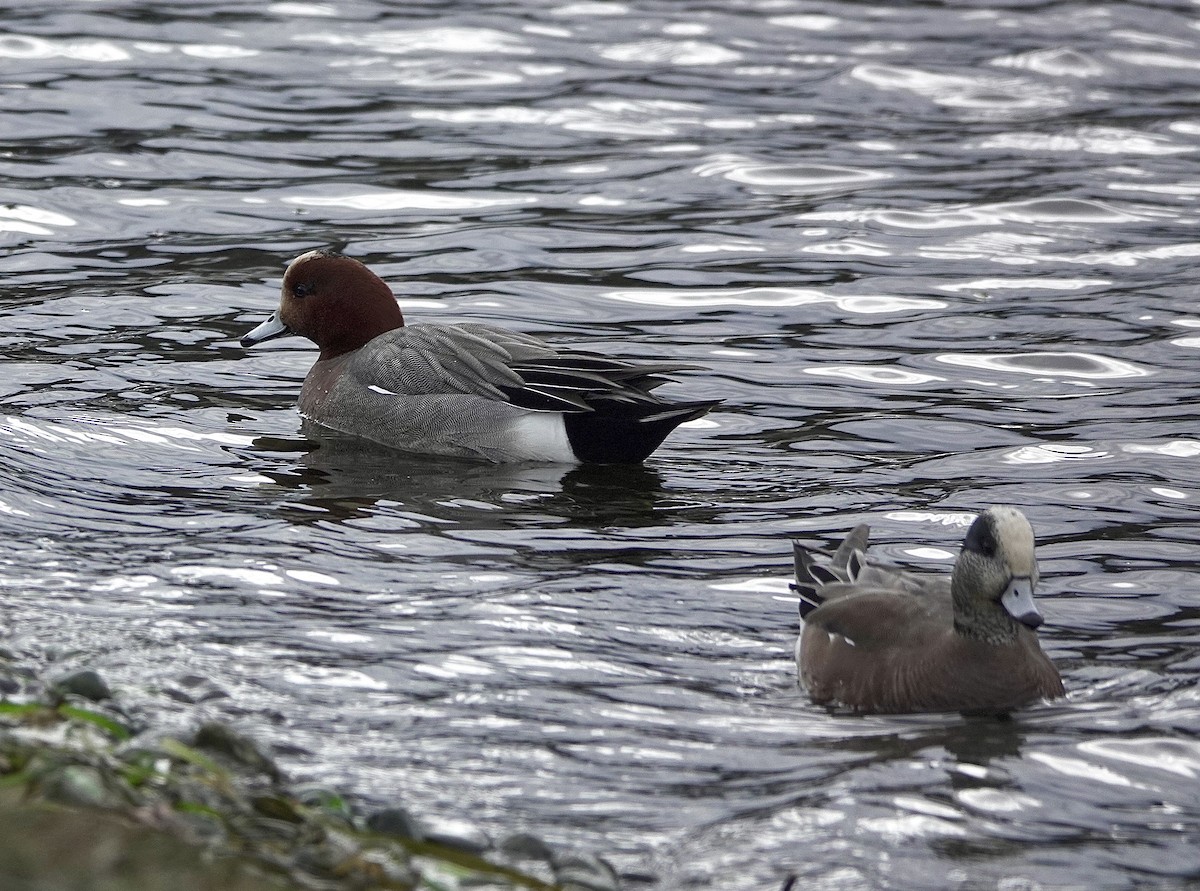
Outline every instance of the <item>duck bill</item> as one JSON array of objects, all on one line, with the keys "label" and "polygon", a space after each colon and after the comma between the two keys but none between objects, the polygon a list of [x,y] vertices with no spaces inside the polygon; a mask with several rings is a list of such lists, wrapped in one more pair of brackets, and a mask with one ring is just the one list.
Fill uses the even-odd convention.
[{"label": "duck bill", "polygon": [[1043,618],[1033,600],[1033,583],[1029,577],[1012,578],[1007,589],[1001,598],[1001,603],[1005,610],[1017,621],[1031,629],[1035,629],[1043,623]]},{"label": "duck bill", "polygon": [[279,320],[279,312],[275,312],[265,321],[246,334],[241,338],[240,343],[243,347],[248,348],[260,343],[280,337],[287,336],[294,332]]}]

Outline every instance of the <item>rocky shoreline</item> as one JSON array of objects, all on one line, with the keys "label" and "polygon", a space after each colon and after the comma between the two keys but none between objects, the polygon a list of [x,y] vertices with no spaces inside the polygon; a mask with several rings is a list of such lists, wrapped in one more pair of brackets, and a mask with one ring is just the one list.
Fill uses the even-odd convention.
[{"label": "rocky shoreline", "polygon": [[99,674],[89,669],[46,681],[7,652],[0,651],[0,856],[8,891],[237,891],[298,888],[343,891],[374,889],[531,889],[535,891],[616,891],[619,878],[606,860],[591,854],[557,850],[522,832],[494,842],[477,827],[431,827],[400,807],[363,813],[335,790],[292,787],[272,758],[250,738],[221,723],[205,722],[186,734],[159,733],[132,720]]}]

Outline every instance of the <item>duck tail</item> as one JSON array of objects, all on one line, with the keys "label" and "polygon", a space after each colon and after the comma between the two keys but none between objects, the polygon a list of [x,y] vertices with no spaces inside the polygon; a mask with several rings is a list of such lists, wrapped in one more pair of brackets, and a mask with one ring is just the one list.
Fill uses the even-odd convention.
[{"label": "duck tail", "polygon": [[825,569],[814,562],[807,547],[798,541],[793,541],[795,580],[789,587],[799,596],[799,615],[802,620],[825,601],[819,592],[823,582],[819,581],[816,575]]},{"label": "duck tail", "polygon": [[570,445],[576,456],[585,463],[640,463],[651,454],[676,427],[683,423],[699,418],[719,404],[720,400],[668,404],[639,402],[620,403],[613,401],[594,405],[594,411],[565,413],[564,420]]},{"label": "duck tail", "polygon": [[[789,587],[799,595],[799,611],[801,619],[805,619],[811,612],[826,601],[821,589],[824,585],[855,582],[866,563],[865,553],[869,542],[869,525],[861,524],[850,532],[832,555],[794,540],[793,545],[795,580]],[[817,563],[813,557],[817,554],[828,557],[828,563]]]}]

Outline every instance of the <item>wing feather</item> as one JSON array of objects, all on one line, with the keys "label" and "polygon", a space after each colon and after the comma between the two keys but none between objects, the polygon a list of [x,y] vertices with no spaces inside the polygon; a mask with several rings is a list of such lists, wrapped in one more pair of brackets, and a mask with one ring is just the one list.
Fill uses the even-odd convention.
[{"label": "wing feather", "polygon": [[402,395],[466,394],[480,396],[539,411],[586,412],[611,404],[650,408],[667,405],[649,391],[667,381],[663,374],[696,367],[684,364],[660,363],[644,365],[580,351],[560,351],[530,335],[475,322],[462,325],[418,324],[392,330],[375,339],[354,366],[354,373],[366,385]]}]

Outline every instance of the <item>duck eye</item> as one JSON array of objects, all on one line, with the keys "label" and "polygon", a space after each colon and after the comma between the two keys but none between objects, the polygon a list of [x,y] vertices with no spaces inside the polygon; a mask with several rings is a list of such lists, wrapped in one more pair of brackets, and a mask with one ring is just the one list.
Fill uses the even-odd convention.
[{"label": "duck eye", "polygon": [[292,293],[297,298],[303,298],[309,295],[312,289],[311,285],[304,283],[298,283],[293,288]]}]

